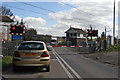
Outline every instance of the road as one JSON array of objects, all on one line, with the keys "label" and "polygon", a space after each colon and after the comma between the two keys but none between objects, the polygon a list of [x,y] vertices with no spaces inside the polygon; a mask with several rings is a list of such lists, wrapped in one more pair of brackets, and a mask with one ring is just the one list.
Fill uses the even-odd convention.
[{"label": "road", "polygon": [[62,57],[76,72],[83,78],[117,78],[118,76],[118,70],[117,68],[113,68],[107,65],[100,63],[84,57],[79,54],[76,53],[78,52],[73,52],[69,50],[71,49],[67,48],[54,48],[54,49],[58,55]]},{"label": "road", "polygon": [[13,72],[12,67],[9,68],[3,72],[3,77],[8,78],[17,78],[15,79],[20,78],[68,78],[66,74],[65,72],[64,74],[64,71],[61,66],[58,62],[56,58],[52,52],[50,52],[51,58],[51,67],[49,68],[51,68],[50,72],[45,72],[44,68],[43,70],[42,68],[40,72],[38,67],[38,69],[33,68],[25,69],[24,69],[21,71],[17,72]]},{"label": "road", "polygon": [[[18,72],[14,72],[12,71],[12,67],[9,68],[3,72],[3,77],[6,78],[12,78],[16,79],[21,78],[23,79],[28,78],[53,78],[51,79],[56,78],[54,79],[58,78],[73,79],[78,79],[83,80],[87,78],[89,80],[89,78],[105,78],[105,80],[107,80],[107,78],[109,78],[108,80],[111,78],[119,78],[118,77],[118,70],[117,68],[113,68],[109,66],[92,60],[84,57],[76,52],[71,51],[69,48],[61,48],[57,47],[55,48],[51,48],[54,50],[50,51],[51,59],[51,71],[49,72],[45,72],[43,68],[41,71],[38,71],[38,69],[23,69],[22,71]],[[118,79],[114,79],[116,80]]]}]

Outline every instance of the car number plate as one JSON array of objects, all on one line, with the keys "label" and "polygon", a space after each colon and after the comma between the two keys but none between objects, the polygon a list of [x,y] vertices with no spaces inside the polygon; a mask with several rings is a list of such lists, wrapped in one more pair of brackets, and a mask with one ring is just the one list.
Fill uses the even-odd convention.
[{"label": "car number plate", "polygon": [[37,56],[37,53],[24,53],[24,56]]}]

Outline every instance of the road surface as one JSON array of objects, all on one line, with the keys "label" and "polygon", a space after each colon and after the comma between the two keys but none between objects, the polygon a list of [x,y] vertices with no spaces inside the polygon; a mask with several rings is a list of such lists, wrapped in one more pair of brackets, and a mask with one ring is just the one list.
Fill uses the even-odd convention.
[{"label": "road surface", "polygon": [[[40,72],[38,69],[33,69],[35,68],[31,69],[32,68],[28,69],[22,69],[21,71],[17,72],[13,72],[12,67],[11,67],[7,69],[3,72],[3,76],[4,78],[8,78],[8,80],[11,79],[25,79],[29,78],[31,79],[35,78],[34,79],[42,78],[49,79],[47,78],[51,79],[55,79],[59,78],[64,79],[75,79],[84,80],[89,79],[87,80],[91,79],[96,80],[95,78],[100,78],[105,80],[109,80],[113,78],[119,78],[118,77],[118,69],[98,62],[92,60],[84,57],[76,52],[71,51],[70,48],[59,47],[53,48],[52,49],[54,50],[50,51],[51,59],[51,71],[49,72],[45,72],[43,68]],[[116,80],[118,79],[114,79]]]}]

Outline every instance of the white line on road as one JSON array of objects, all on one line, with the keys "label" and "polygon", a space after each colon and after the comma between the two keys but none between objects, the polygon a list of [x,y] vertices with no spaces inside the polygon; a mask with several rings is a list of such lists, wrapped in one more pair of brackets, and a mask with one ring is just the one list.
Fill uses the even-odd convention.
[{"label": "white line on road", "polygon": [[52,48],[54,51],[53,53],[62,67],[68,76],[70,78],[74,78],[71,74],[65,67],[64,65],[56,55],[55,52],[56,51]]},{"label": "white line on road", "polygon": [[55,53],[64,63],[73,73],[79,80],[81,78],[82,79],[80,75],[67,63],[63,58],[59,56],[55,50],[53,49]]}]

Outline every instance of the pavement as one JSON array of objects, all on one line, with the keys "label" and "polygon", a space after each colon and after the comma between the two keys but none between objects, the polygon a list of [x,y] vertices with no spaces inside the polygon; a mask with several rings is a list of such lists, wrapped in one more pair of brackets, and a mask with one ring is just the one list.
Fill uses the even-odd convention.
[{"label": "pavement", "polygon": [[100,62],[106,65],[112,66],[114,68],[120,68],[119,64],[118,66],[119,62],[118,54],[119,52],[118,51],[114,51],[112,52],[99,52],[87,54],[80,54],[83,56],[87,58],[89,58],[96,61]]},{"label": "pavement", "polygon": [[42,79],[40,78],[45,79],[63,79],[67,80],[65,79],[72,80],[70,79],[75,80],[112,80],[110,79],[118,80],[118,69],[111,66],[106,65],[100,62],[98,62],[89,58],[84,57],[84,56],[79,54],[76,52],[70,50],[70,48],[56,47],[51,49],[53,50],[51,52],[50,50],[51,60],[51,71],[49,72],[45,72],[44,69],[41,69],[39,72],[39,69],[31,69],[27,68],[29,69],[24,69],[19,72],[13,72],[12,67],[12,66],[5,70],[2,74],[2,77],[3,75],[4,79],[11,80],[18,79],[16,80],[25,79]]}]

